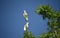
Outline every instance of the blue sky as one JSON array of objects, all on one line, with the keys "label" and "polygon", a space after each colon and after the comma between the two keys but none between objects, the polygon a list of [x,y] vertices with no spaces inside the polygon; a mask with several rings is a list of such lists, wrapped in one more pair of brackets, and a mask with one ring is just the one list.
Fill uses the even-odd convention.
[{"label": "blue sky", "polygon": [[55,10],[60,10],[60,0],[0,0],[0,5],[1,3],[0,7],[1,7],[0,15],[1,19],[0,17],[1,21],[0,22],[1,22],[0,29],[1,27],[0,34],[0,38],[22,38],[24,32],[23,28],[24,28],[25,21],[23,15],[23,10],[26,10],[28,12],[29,18],[29,32],[30,30],[33,34],[38,35],[44,32],[47,32],[47,28],[48,28],[47,24],[46,24],[48,20],[47,19],[45,20],[42,19],[42,17],[34,12],[37,8],[39,5],[44,5],[48,4],[52,6]]}]

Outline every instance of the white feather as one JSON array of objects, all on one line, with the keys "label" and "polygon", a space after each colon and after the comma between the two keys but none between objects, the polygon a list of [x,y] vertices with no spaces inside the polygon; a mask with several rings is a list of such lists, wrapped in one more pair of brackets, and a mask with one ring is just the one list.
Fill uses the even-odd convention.
[{"label": "white feather", "polygon": [[[28,21],[28,15],[25,9],[23,15],[26,20]],[[27,16],[27,17],[26,18],[26,16]]]},{"label": "white feather", "polygon": [[29,25],[28,21],[24,26],[24,30],[25,32],[28,28],[28,23]]}]

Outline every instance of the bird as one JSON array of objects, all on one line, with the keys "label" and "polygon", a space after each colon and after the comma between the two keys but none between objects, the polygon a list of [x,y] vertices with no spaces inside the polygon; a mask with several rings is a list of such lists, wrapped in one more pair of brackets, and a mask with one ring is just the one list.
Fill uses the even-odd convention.
[{"label": "bird", "polygon": [[27,31],[28,29],[29,22],[26,22],[25,26],[24,24],[24,31]]},{"label": "bird", "polygon": [[28,15],[25,9],[23,15],[26,21],[28,21]]}]

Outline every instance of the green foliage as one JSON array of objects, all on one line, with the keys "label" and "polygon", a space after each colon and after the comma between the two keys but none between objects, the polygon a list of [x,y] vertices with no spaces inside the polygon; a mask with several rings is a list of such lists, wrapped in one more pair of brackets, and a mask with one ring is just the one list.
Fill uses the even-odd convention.
[{"label": "green foliage", "polygon": [[47,5],[41,5],[43,6],[39,6],[35,12],[40,15],[42,15],[43,19],[48,18],[48,23],[47,23],[50,28],[49,29],[50,31],[48,33],[40,35],[40,38],[60,38],[60,29],[59,31],[60,27],[60,11],[57,11],[57,12],[53,10],[51,6]]},{"label": "green foliage", "polygon": [[41,5],[43,6],[39,6],[35,12],[39,13],[38,14],[43,16],[43,18],[47,18],[46,17],[49,19],[53,18],[57,16],[55,12],[54,14],[55,11],[52,9],[53,8],[48,5]]},{"label": "green foliage", "polygon": [[46,33],[43,33],[43,34],[38,37],[40,38],[52,38],[52,35],[54,35],[50,32]]},{"label": "green foliage", "polygon": [[31,32],[25,31],[23,37],[24,38],[35,38],[35,37]]}]

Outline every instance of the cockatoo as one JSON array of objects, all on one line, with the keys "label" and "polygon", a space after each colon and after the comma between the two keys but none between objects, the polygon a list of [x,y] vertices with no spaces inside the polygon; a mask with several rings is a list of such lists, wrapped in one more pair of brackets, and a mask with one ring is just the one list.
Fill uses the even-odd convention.
[{"label": "cockatoo", "polygon": [[27,23],[24,25],[24,31],[27,31],[28,30],[28,26],[29,22],[25,22]]},{"label": "cockatoo", "polygon": [[25,9],[23,15],[26,21],[28,21],[28,15]]}]

